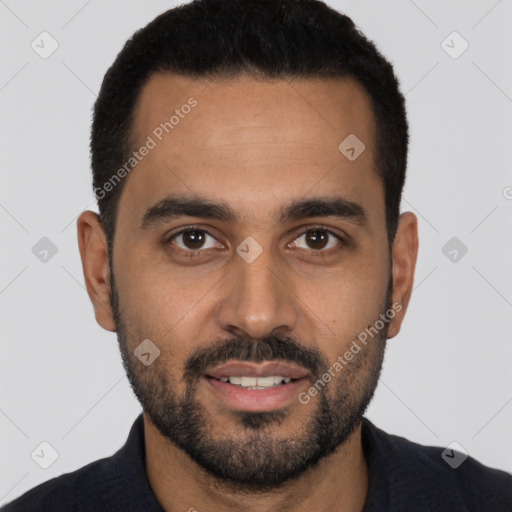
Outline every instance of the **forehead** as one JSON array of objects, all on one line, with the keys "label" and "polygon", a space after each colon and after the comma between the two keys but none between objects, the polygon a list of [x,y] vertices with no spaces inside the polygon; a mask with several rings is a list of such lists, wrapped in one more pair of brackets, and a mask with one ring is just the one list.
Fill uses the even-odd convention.
[{"label": "forehead", "polygon": [[[145,145],[151,148],[129,175],[120,203],[130,206],[128,215],[141,217],[146,209],[169,194],[198,195],[231,203],[235,212],[265,211],[269,214],[279,209],[279,201],[287,202],[310,193],[325,196],[331,192],[361,202],[365,195],[374,200],[383,198],[382,184],[375,171],[374,120],[369,98],[360,85],[352,79],[306,79],[263,81],[244,75],[233,78],[211,81],[170,74],[156,74],[151,77],[142,89],[134,110],[132,137],[135,151]],[[357,159],[351,160],[339,150],[340,143],[346,140],[364,143],[364,150]]]},{"label": "forehead", "polygon": [[[372,134],[373,118],[369,98],[359,83],[350,78],[329,79],[259,80],[244,74],[230,79],[196,80],[180,75],[159,73],[152,76],[141,90],[134,112],[133,133],[138,138],[152,132],[175,113],[182,119],[183,113],[177,112],[192,98],[197,99],[197,108],[193,108],[191,121],[174,125],[171,134],[176,143],[184,144],[189,140],[200,138],[204,147],[223,146],[226,142],[253,143],[256,136],[260,142],[312,142],[330,146],[348,129],[358,133],[369,142]],[[303,121],[299,124],[294,124],[290,121]],[[210,123],[215,118],[215,127]],[[198,140],[193,140],[196,147]]]}]

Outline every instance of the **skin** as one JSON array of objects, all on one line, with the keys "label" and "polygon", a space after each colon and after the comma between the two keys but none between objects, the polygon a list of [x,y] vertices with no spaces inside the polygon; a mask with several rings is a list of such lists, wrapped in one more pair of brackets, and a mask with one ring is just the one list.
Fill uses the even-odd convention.
[{"label": "skin", "polygon": [[[185,384],[181,378],[188,355],[210,342],[236,336],[258,339],[277,331],[317,351],[329,366],[345,353],[356,335],[380,317],[390,277],[392,281],[391,303],[403,306],[387,326],[387,339],[398,335],[411,294],[418,247],[417,218],[410,212],[402,213],[393,246],[390,269],[383,185],[375,170],[374,122],[368,97],[357,83],[351,80],[304,80],[265,82],[246,76],[211,83],[168,74],[152,76],[143,89],[137,104],[134,126],[135,148],[191,96],[199,103],[137,166],[127,178],[119,204],[112,262],[121,310],[131,351],[145,338],[153,339],[161,351],[157,366],[165,375],[177,396],[184,396]],[[251,492],[215,479],[179,448],[163,436],[145,412],[146,469],[152,490],[165,510],[274,511],[362,511],[368,488],[368,473],[362,449],[360,424],[340,447],[311,470],[267,492]],[[106,238],[95,213],[87,210],[77,219],[78,239],[87,290],[99,325],[110,332],[116,328],[109,295],[109,269]],[[169,194],[197,194],[230,204],[238,217],[235,223],[192,217],[174,218],[142,230],[140,224],[145,211]],[[368,220],[364,227],[350,219],[323,216],[277,223],[281,207],[296,199],[336,196],[350,199],[365,208]],[[204,386],[197,386],[196,395],[215,440],[252,435],[241,428],[239,420]],[[319,397],[313,397],[307,405],[295,401],[287,407],[285,420],[268,430],[273,440],[307,437],[304,427],[317,414]],[[186,259],[183,238],[174,253],[164,241],[180,229],[192,225],[206,229],[215,236],[201,258]],[[349,239],[347,245],[330,238],[335,250],[321,259],[305,242],[304,232],[319,225]],[[355,358],[344,384],[355,397],[359,383],[369,381],[368,365]],[[367,147],[353,163],[341,154],[337,145],[353,132]],[[250,265],[235,252],[238,245],[250,235],[264,250]],[[368,344],[367,361],[377,361],[377,349]],[[322,393],[335,398],[335,380]]]}]

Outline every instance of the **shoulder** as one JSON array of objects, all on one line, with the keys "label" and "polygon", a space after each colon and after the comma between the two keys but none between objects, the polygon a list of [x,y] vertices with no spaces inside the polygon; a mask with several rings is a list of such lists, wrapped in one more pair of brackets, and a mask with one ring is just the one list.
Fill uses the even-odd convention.
[{"label": "shoulder", "polygon": [[[484,465],[472,457],[457,451],[435,446],[424,446],[400,436],[388,434],[381,430],[365,419],[363,425],[364,435],[373,453],[372,457],[382,468],[384,464],[387,475],[388,485],[397,487],[392,498],[396,502],[400,501],[404,504],[411,504],[423,500],[431,506],[443,507],[435,510],[450,510],[450,506],[456,506],[457,510],[469,512],[487,510],[499,512],[512,511],[512,475],[504,471],[494,469]],[[425,505],[425,511],[430,508]]]},{"label": "shoulder", "polygon": [[134,422],[124,445],[112,455],[92,462],[74,471],[52,479],[40,484],[1,508],[0,512],[52,512],[64,510],[68,512],[96,512],[103,510],[130,512],[136,511],[155,512],[163,511],[152,491],[145,472],[145,456],[143,422],[143,417],[141,413]]},{"label": "shoulder", "polygon": [[[457,451],[439,447],[419,445],[415,443],[410,443],[409,449],[413,458],[417,463],[420,471],[429,476],[429,481],[439,489],[439,494],[449,495],[458,502],[465,505],[468,511],[474,511],[491,510],[495,511],[512,512],[512,475],[500,470],[488,467],[472,457]],[[453,468],[448,462],[455,461]],[[461,461],[460,466],[454,467]]]},{"label": "shoulder", "polygon": [[111,469],[111,456],[93,462],[73,472],[64,474],[44,482],[29,490],[21,496],[2,507],[0,512],[22,512],[34,511],[41,512],[61,510],[83,510],[77,506],[85,503],[92,510],[103,491],[109,484]]}]

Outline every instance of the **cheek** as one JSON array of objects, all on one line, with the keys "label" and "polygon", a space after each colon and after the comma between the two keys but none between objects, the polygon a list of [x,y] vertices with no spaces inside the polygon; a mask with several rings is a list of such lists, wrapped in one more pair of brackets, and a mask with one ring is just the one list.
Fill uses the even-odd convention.
[{"label": "cheek", "polygon": [[200,290],[196,283],[187,278],[186,271],[171,263],[163,248],[146,245],[139,241],[138,245],[120,244],[119,256],[116,260],[116,280],[118,275],[122,277],[123,291],[123,297],[134,314],[142,311],[145,317],[152,320],[166,318],[171,322],[174,317],[184,311],[200,298]]},{"label": "cheek", "polygon": [[325,352],[326,356],[334,360],[339,354],[343,353],[352,340],[369,325],[373,325],[379,318],[384,309],[388,279],[387,267],[373,262],[368,257],[367,261],[355,263],[349,266],[323,273],[314,282],[314,286],[309,282],[302,282],[302,291],[298,293],[302,301],[302,311],[312,325],[316,325],[316,331],[319,338],[320,349]]},{"label": "cheek", "polygon": [[[135,272],[136,265],[121,267],[125,272],[116,272],[116,282],[119,281],[118,290],[120,297],[121,310],[131,344],[135,346],[147,337],[159,348],[163,358],[172,360],[172,366],[182,367],[183,362],[194,348],[202,346],[211,341],[203,334],[213,313],[211,298],[208,302],[208,281],[203,279],[197,282],[192,282],[180,272],[151,268],[146,264],[137,266],[148,270]],[[215,280],[210,287],[214,286]]]}]

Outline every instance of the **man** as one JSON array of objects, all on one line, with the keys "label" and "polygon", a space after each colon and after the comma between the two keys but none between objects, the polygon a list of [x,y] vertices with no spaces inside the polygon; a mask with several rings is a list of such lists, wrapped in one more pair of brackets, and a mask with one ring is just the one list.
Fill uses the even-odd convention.
[{"label": "man", "polygon": [[441,448],[425,447],[385,433],[363,417],[378,382],[387,339],[397,336],[411,295],[418,245],[416,216],[398,211],[406,170],[408,132],[404,102],[391,66],[349,20],[317,0],[198,0],[162,14],[128,41],[105,77],[95,108],[91,142],[93,185],[101,213],[83,212],[76,223],[85,281],[99,325],[117,334],[127,376],[144,410],[132,427],[127,443],[117,454],[40,485],[5,507],[5,512],[27,510],[255,511],[512,511],[512,476],[468,458],[455,470],[444,461]]}]

